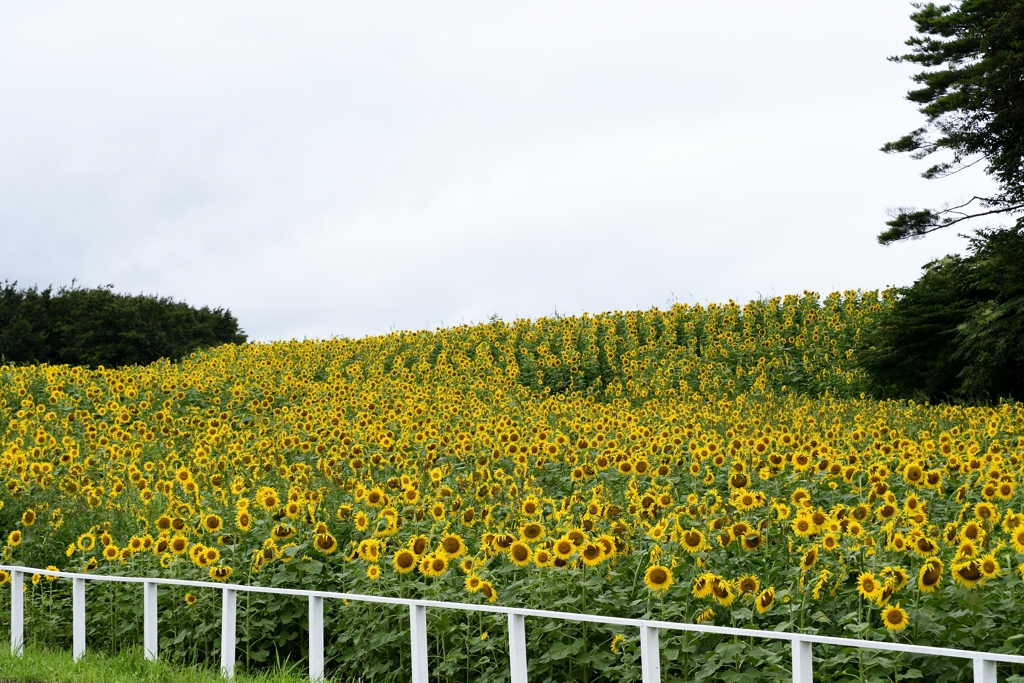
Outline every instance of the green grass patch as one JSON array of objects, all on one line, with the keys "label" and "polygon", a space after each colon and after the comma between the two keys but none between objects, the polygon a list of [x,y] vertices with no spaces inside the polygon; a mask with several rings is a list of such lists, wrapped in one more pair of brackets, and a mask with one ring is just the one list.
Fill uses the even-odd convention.
[{"label": "green grass patch", "polygon": [[[7,651],[0,653],[0,683],[222,683],[226,680],[221,677],[218,669],[176,666],[159,661],[153,662],[146,660],[140,649],[130,649],[113,656],[88,651],[78,663],[74,662],[70,652],[26,646],[23,657],[14,657]],[[234,680],[240,683],[293,683],[308,682],[308,675],[296,665],[253,675],[237,673]]]}]

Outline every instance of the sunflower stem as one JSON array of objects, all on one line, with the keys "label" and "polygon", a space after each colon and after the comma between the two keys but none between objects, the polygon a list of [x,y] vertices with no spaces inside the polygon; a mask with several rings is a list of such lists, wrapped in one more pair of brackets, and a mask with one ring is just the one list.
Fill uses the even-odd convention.
[{"label": "sunflower stem", "polygon": [[[580,560],[583,566],[582,573],[583,578],[582,585],[582,601],[584,614],[587,614],[587,583],[586,579],[587,569],[587,565]],[[588,640],[588,622],[583,622],[583,649],[584,653],[588,653],[589,649]],[[590,679],[590,669],[588,664],[583,664],[583,675],[584,683],[589,683]]]}]

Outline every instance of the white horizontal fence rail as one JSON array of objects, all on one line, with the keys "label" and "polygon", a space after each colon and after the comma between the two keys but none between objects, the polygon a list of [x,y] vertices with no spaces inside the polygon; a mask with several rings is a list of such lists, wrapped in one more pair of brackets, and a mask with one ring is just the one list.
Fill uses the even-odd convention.
[{"label": "white horizontal fence rail", "polygon": [[508,619],[511,683],[527,683],[525,617],[624,626],[639,629],[643,683],[660,682],[659,630],[670,630],[791,641],[793,683],[813,683],[813,644],[911,653],[973,661],[974,683],[997,683],[997,663],[1024,664],[1024,656],[798,633],[648,620],[519,608],[331,592],[171,579],[86,574],[0,565],[11,574],[11,653],[20,657],[24,646],[24,574],[35,574],[73,580],[73,655],[76,662],[85,652],[85,581],[96,581],[143,584],[145,656],[149,659],[157,659],[157,586],[166,585],[221,590],[222,596],[221,672],[227,679],[234,675],[236,628],[236,596],[238,591],[308,597],[310,634],[309,674],[312,681],[321,682],[324,676],[323,599],[332,599],[408,606],[410,615],[412,683],[429,683],[426,608],[448,609],[506,614]]}]

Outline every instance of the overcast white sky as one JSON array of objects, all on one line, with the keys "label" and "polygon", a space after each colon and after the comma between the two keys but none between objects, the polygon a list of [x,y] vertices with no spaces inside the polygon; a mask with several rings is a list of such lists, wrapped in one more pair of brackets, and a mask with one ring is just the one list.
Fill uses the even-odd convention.
[{"label": "overcast white sky", "polygon": [[7,2],[0,4],[0,277],[25,285],[114,284],[119,292],[156,294],[233,310],[251,339],[356,336],[482,320],[638,308],[815,290],[863,289],[912,283],[924,262],[964,247],[954,232],[885,248],[875,243],[888,207],[936,205],[991,188],[980,171],[932,182],[918,177],[927,163],[881,154],[877,148],[924,122],[905,96],[914,67],[886,62],[912,33],[909,2],[866,0],[853,4],[802,0],[707,2],[198,2]]}]

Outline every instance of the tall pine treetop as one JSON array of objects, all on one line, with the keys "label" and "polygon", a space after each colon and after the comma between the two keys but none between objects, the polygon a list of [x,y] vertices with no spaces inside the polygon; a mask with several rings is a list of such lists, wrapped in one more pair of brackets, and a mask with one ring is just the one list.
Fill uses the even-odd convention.
[{"label": "tall pine treetop", "polygon": [[939,151],[951,151],[953,159],[933,164],[921,175],[928,179],[944,177],[982,162],[986,172],[997,182],[998,191],[989,196],[976,196],[967,201],[938,209],[900,208],[891,212],[889,227],[877,237],[882,244],[917,237],[972,218],[996,214],[1012,215],[1024,212],[1024,0],[965,0],[954,5],[916,4],[912,17],[918,33],[905,43],[912,48],[908,54],[890,58],[894,62],[910,62],[927,68],[912,78],[922,87],[908,92],[907,99],[920,105],[919,110],[926,116],[927,124],[882,147],[885,153],[904,152],[919,160]]}]

